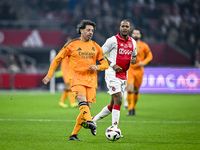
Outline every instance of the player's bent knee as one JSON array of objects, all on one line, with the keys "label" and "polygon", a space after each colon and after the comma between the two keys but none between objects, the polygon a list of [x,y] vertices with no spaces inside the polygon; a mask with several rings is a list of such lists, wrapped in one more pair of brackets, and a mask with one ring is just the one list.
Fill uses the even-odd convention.
[{"label": "player's bent knee", "polygon": [[133,92],[134,90],[134,85],[132,84],[128,84],[126,88],[127,92]]},{"label": "player's bent knee", "polygon": [[84,101],[87,102],[86,97],[83,95],[78,95],[77,94],[76,99],[78,102],[79,103]]}]

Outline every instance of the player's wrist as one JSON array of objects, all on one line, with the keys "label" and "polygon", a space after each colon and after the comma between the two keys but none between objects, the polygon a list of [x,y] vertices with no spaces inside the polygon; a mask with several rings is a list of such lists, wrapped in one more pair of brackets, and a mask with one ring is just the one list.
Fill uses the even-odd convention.
[{"label": "player's wrist", "polygon": [[112,63],[111,62],[109,66],[112,67],[115,65],[113,62]]}]

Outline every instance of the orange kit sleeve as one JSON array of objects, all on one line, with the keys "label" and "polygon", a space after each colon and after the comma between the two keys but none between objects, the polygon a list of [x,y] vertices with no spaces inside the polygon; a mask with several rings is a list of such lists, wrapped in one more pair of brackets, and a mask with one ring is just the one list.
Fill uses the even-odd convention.
[{"label": "orange kit sleeve", "polygon": [[97,59],[100,63],[101,64],[96,66],[98,67],[100,71],[103,71],[109,68],[109,65],[107,59],[104,57],[102,48],[98,45],[96,43],[96,46],[98,50],[98,52]]},{"label": "orange kit sleeve", "polygon": [[144,60],[142,61],[144,65],[147,65],[153,58],[152,52],[151,51],[149,47],[146,43],[144,43],[145,45],[145,54],[146,56]]},{"label": "orange kit sleeve", "polygon": [[49,68],[48,72],[46,76],[49,78],[50,78],[54,75],[53,74],[55,71],[57,67],[63,58],[64,58],[69,55],[71,51],[70,50],[68,47],[69,46],[64,46],[59,52],[52,62]]}]

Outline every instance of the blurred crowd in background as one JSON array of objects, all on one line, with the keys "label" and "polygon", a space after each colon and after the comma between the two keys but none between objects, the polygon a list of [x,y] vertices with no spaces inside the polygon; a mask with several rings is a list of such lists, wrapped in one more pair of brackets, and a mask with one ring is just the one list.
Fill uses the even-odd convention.
[{"label": "blurred crowd in background", "polygon": [[118,33],[119,31],[119,24],[122,19],[127,19],[131,22],[132,28],[137,27],[141,28],[143,32],[143,40],[148,43],[157,42],[165,42],[176,45],[189,54],[193,61],[193,66],[198,64],[200,61],[200,0],[127,0],[123,1],[117,0],[27,0],[0,0],[0,29],[51,29],[61,30],[65,33],[72,37],[77,37],[76,28],[77,24],[83,19],[89,19],[97,23],[97,27],[93,39],[101,45],[104,43],[107,38]]},{"label": "blurred crowd in background", "polygon": [[3,72],[7,71],[12,73],[25,72],[23,73],[33,74],[37,74],[38,72],[36,67],[36,63],[30,62],[31,61],[26,61],[26,60],[23,54],[17,53],[18,54],[14,53],[10,53],[5,59],[0,59],[0,66],[1,72]]}]

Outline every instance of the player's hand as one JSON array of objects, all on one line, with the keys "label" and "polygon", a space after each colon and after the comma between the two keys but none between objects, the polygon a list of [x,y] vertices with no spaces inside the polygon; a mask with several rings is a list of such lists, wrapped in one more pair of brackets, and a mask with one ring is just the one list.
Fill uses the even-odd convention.
[{"label": "player's hand", "polygon": [[139,62],[138,67],[143,67],[144,66],[143,62]]},{"label": "player's hand", "polygon": [[136,64],[137,58],[137,56],[132,56],[130,63],[132,64]]},{"label": "player's hand", "polygon": [[96,65],[92,65],[88,68],[94,71],[98,70],[99,69]]},{"label": "player's hand", "polygon": [[45,76],[42,81],[45,85],[46,85],[50,80],[51,79]]},{"label": "player's hand", "polygon": [[115,64],[113,67],[113,69],[117,72],[121,72],[122,70],[122,68]]}]

